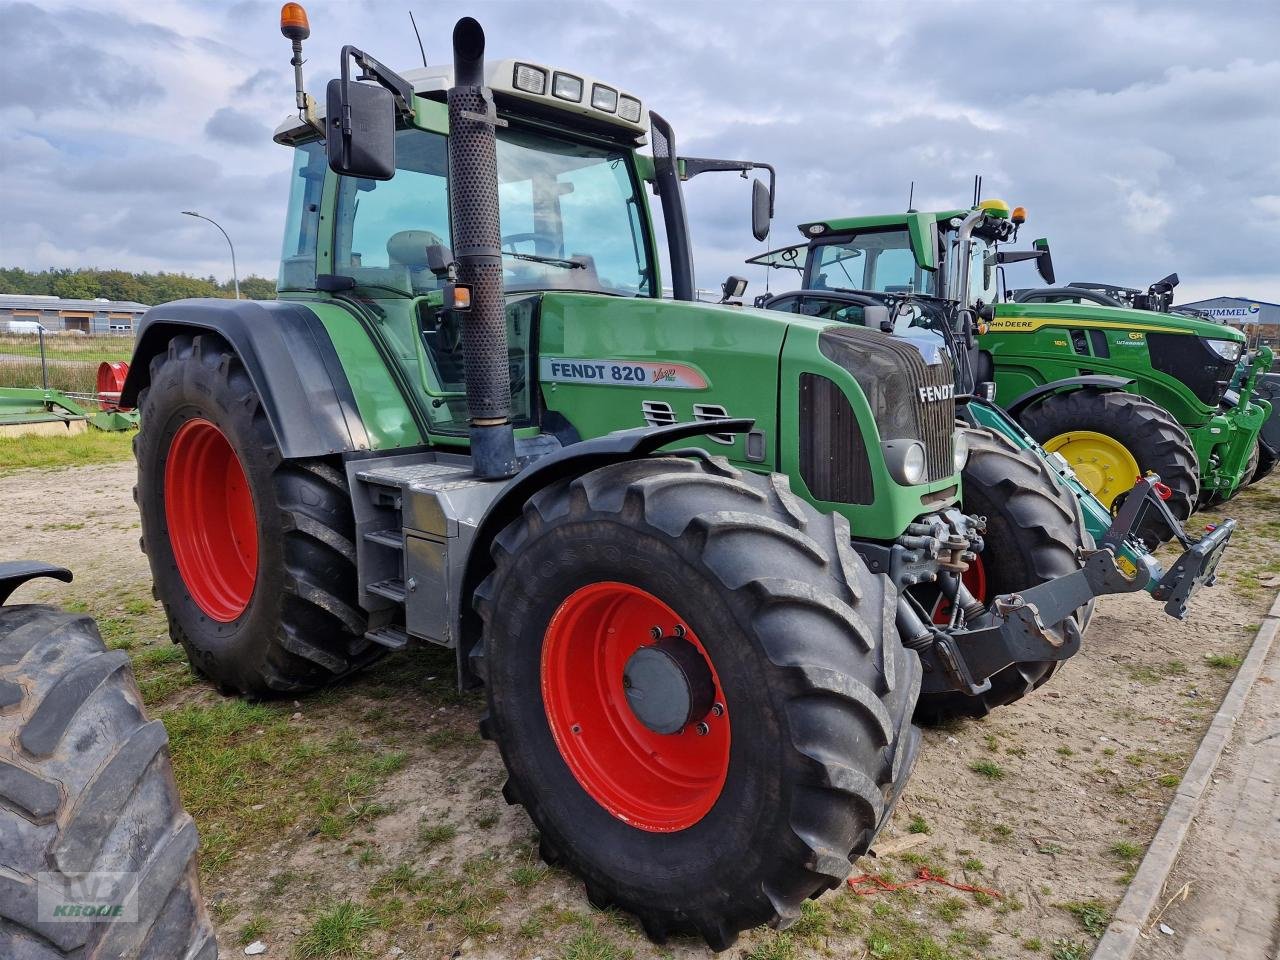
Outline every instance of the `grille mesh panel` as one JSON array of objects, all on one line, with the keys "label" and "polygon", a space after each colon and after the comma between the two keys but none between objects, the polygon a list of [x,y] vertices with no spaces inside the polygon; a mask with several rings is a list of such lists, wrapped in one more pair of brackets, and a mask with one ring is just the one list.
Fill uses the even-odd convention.
[{"label": "grille mesh panel", "polygon": [[857,381],[866,396],[874,416],[881,440],[916,439],[923,441],[926,451],[927,481],[932,482],[952,475],[954,471],[952,446],[955,420],[954,396],[939,400],[922,400],[921,388],[953,386],[954,376],[950,356],[940,350],[941,362],[928,365],[917,347],[907,341],[864,328],[844,325],[825,330],[819,337],[819,346],[824,355],[848,371]]},{"label": "grille mesh panel", "polygon": [[801,375],[799,405],[800,434],[799,438],[801,478],[815,498],[834,503],[867,504],[873,502],[873,485],[866,446],[848,398],[836,383],[821,375],[806,373]]}]

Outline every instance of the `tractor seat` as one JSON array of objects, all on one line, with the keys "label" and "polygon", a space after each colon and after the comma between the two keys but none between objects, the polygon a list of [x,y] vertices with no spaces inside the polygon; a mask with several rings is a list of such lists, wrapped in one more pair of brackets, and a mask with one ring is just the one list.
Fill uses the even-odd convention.
[{"label": "tractor seat", "polygon": [[427,247],[436,245],[447,246],[446,241],[433,231],[425,230],[405,230],[393,234],[387,241],[386,248],[392,268],[401,268],[408,272],[412,289],[416,292],[439,289],[442,282],[429,270],[427,262]]}]

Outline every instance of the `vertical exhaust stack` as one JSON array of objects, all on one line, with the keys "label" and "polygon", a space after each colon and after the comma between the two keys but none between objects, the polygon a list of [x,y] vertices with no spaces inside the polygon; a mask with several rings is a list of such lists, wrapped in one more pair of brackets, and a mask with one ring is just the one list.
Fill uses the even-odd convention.
[{"label": "vertical exhaust stack", "polygon": [[514,433],[511,423],[511,394],[502,274],[495,125],[491,92],[484,87],[484,33],[478,21],[468,17],[458,20],[453,32],[454,84],[448,91],[450,208],[453,249],[460,283],[471,287],[471,304],[464,323],[463,346],[474,474],[483,479],[501,479],[517,473]]}]

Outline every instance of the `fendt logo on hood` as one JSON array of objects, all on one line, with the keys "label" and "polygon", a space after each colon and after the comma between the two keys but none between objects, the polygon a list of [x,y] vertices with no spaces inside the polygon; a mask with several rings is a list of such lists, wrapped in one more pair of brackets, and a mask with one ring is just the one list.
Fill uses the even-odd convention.
[{"label": "fendt logo on hood", "polygon": [[954,398],[954,384],[946,384],[944,385],[937,385],[921,386],[917,388],[921,403],[939,402]]}]

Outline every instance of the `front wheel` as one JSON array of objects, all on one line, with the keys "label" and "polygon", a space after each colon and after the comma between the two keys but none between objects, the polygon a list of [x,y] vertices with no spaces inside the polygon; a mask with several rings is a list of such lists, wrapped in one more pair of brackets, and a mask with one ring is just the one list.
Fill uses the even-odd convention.
[{"label": "front wheel", "polygon": [[582,876],[591,902],[631,910],[656,941],[676,933],[700,933],[714,949],[727,949],[741,930],[761,924],[787,926],[804,901],[841,882],[885,821],[913,766],[919,736],[910,719],[922,676],[917,655],[900,644],[894,628],[895,595],[886,578],[873,576],[850,547],[848,525],[838,516],[822,516],[791,493],[784,478],[738,472],[722,461],[656,457],[605,467],[539,492],[494,543],[495,570],[476,593],[485,636],[473,659],[489,690],[488,734],[496,739],[509,773],[506,798],[524,805],[542,835],[542,855]]},{"label": "front wheel", "polygon": [[[1187,520],[1196,504],[1199,492],[1199,465],[1188,433],[1167,410],[1136,394],[1083,389],[1049,396],[1022,413],[1018,421],[1049,452],[1062,454],[1082,482],[1107,508],[1113,508],[1118,498],[1128,493],[1141,476],[1153,471],[1172,492],[1166,505],[1179,521]],[[1166,524],[1157,517],[1149,517],[1137,533],[1150,550],[1173,537]]]}]

